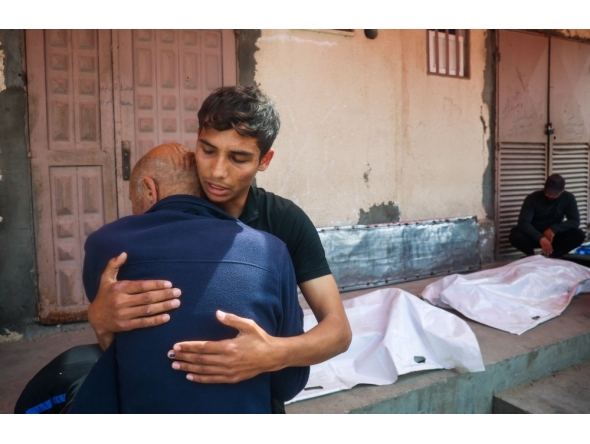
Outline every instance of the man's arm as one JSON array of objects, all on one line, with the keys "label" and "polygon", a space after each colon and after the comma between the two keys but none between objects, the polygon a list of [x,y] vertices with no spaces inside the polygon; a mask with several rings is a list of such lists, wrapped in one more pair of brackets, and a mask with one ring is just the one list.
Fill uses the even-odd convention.
[{"label": "man's arm", "polygon": [[117,276],[119,269],[125,262],[128,254],[123,253],[116,258],[111,259],[101,277],[98,292],[88,309],[88,320],[95,332],[100,345],[105,351],[114,338],[114,333],[159,325],[169,321],[170,315],[164,312],[177,308],[180,304],[179,298],[181,290],[171,288],[172,284],[167,281],[158,280],[140,281],[117,281]]},{"label": "man's arm", "polygon": [[329,359],[347,350],[352,338],[351,330],[340,297],[336,283],[332,275],[326,275],[300,284],[300,288],[319,324],[302,335],[287,338],[273,337],[267,334],[251,320],[238,317],[232,314],[217,314],[220,322],[237,329],[239,333],[236,338],[219,341],[197,341],[176,343],[168,356],[175,360],[172,365],[174,369],[188,372],[187,379],[203,383],[234,383],[251,378],[263,372],[275,371],[292,366],[309,366]]},{"label": "man's arm", "polygon": [[538,242],[540,242],[544,237],[543,233],[536,230],[532,224],[533,217],[535,212],[531,197],[527,196],[525,199],[521,208],[518,220],[518,227],[526,233],[530,237]]},{"label": "man's arm", "polygon": [[571,193],[566,196],[568,198],[565,209],[564,214],[567,220],[554,225],[550,228],[555,234],[573,229],[578,228],[580,224],[580,217],[576,199]]}]

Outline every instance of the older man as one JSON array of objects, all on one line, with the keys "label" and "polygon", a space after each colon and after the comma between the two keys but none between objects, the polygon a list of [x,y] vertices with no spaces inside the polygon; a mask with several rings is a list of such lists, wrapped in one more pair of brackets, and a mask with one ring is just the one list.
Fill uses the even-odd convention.
[{"label": "older man", "polygon": [[581,245],[585,238],[584,232],[578,228],[580,224],[580,218],[576,200],[573,194],[565,190],[565,180],[560,174],[552,174],[547,178],[543,189],[529,194],[525,199],[520,212],[517,226],[512,229],[509,238],[511,245],[528,256],[534,255],[534,249],[540,247],[545,255],[557,258],[561,257],[573,249]]}]

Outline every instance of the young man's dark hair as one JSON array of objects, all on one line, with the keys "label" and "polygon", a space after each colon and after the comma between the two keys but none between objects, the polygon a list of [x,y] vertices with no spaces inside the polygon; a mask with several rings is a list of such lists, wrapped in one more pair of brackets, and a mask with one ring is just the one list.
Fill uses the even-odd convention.
[{"label": "young man's dark hair", "polygon": [[239,134],[243,136],[255,138],[260,151],[260,158],[267,154],[278,134],[280,126],[279,114],[274,103],[256,87],[234,86],[230,87],[222,87],[214,91],[203,103],[198,113],[199,125],[199,132],[204,128],[211,128],[218,131],[233,129]]}]

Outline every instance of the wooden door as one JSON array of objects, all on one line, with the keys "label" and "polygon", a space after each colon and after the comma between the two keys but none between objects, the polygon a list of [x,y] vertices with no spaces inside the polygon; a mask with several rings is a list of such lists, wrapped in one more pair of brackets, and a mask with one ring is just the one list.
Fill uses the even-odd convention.
[{"label": "wooden door", "polygon": [[[130,150],[129,164],[133,165],[139,158],[152,148],[165,142],[179,142],[194,150],[196,146],[198,123],[197,113],[205,98],[219,86],[236,85],[235,38],[232,30],[114,30],[115,49],[114,56],[116,63],[115,76],[118,87],[115,92],[116,103],[118,160],[123,163],[125,146]],[[131,214],[128,186],[124,168],[117,170],[120,216]]]},{"label": "wooden door", "polygon": [[117,218],[114,143],[111,47],[111,31],[81,30],[33,30],[26,32],[31,165],[32,169],[39,297],[39,321],[45,325],[85,319],[87,303],[81,280],[85,241],[87,236],[105,223]]},{"label": "wooden door", "polygon": [[47,325],[85,320],[88,303],[81,280],[86,237],[104,224],[131,213],[122,147],[129,147],[128,172],[136,160],[153,147],[168,141],[180,142],[190,147],[195,148],[198,127],[197,112],[206,96],[220,85],[236,85],[235,38],[233,31],[163,30],[35,30],[26,32],[29,120],[39,295],[38,321]]}]

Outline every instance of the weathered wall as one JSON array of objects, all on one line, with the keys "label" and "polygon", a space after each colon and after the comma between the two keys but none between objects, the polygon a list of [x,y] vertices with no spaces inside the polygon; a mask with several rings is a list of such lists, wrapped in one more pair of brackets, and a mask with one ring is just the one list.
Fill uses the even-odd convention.
[{"label": "weathered wall", "polygon": [[588,42],[590,41],[590,29],[575,30],[577,29],[553,30],[544,30],[535,30],[534,31],[546,34],[564,37],[583,41]]},{"label": "weathered wall", "polygon": [[291,199],[303,207],[318,227],[327,226],[474,215],[481,219],[492,216],[490,160],[490,108],[484,97],[485,72],[493,69],[487,60],[486,31],[471,31],[471,79],[457,79],[426,75],[426,30],[380,30],[377,39],[368,40],[360,30],[353,37],[334,34],[300,30],[282,31],[263,30],[255,45],[255,82],[276,101],[282,115],[282,129],[275,145],[276,154],[271,167],[257,178],[258,185]]},{"label": "weathered wall", "polygon": [[24,45],[24,33],[18,30],[0,30],[0,341],[19,339],[25,323],[31,325],[36,314],[36,290],[31,203],[31,191],[30,164],[27,155],[26,130],[26,95],[22,73],[22,65]]}]

